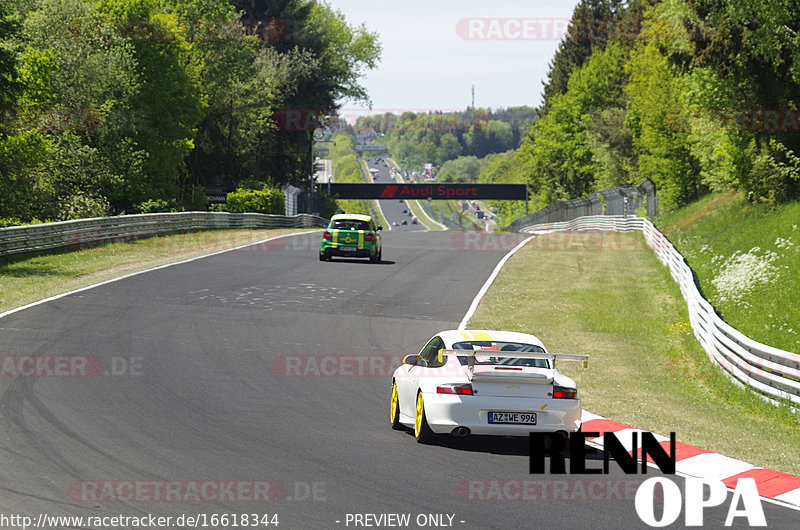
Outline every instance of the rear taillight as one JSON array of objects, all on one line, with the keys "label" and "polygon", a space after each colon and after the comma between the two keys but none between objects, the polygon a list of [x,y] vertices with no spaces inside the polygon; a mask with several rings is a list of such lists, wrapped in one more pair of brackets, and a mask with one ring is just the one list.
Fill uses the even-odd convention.
[{"label": "rear taillight", "polygon": [[553,398],[560,399],[577,399],[577,390],[572,388],[563,387],[555,386],[553,390]]},{"label": "rear taillight", "polygon": [[466,395],[473,395],[473,390],[470,384],[444,384],[438,386],[436,390],[437,394],[443,394]]},{"label": "rear taillight", "polygon": [[323,234],[322,239],[325,240],[332,240],[332,236],[331,232],[327,231],[326,230]]},{"label": "rear taillight", "polygon": [[364,234],[364,240],[367,241],[371,242],[374,241],[375,237],[375,234],[372,232],[368,232]]}]

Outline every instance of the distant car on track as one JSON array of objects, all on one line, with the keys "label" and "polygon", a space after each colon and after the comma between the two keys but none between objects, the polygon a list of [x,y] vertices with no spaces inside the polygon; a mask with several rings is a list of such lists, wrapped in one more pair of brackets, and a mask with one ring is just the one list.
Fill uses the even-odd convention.
[{"label": "distant car on track", "polygon": [[319,254],[320,261],[330,261],[333,256],[356,257],[368,257],[372,263],[379,263],[382,258],[382,242],[380,233],[382,227],[376,224],[370,216],[355,214],[337,214],[332,217],[328,227],[324,230],[321,240]]},{"label": "distant car on track", "polygon": [[438,434],[470,435],[526,436],[532,431],[557,432],[567,436],[581,427],[581,398],[575,381],[558,371],[555,364],[557,360],[588,360],[586,355],[555,354],[547,352],[543,344],[533,335],[517,332],[448,330],[436,334],[418,354],[407,355],[391,377],[390,419],[393,430],[412,428],[418,443],[431,443]]}]

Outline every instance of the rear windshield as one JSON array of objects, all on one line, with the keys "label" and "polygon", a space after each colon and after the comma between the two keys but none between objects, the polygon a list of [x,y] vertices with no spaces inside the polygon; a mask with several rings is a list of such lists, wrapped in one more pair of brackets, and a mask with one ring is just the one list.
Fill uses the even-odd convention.
[{"label": "rear windshield", "polygon": [[[550,368],[550,361],[547,359],[524,359],[505,356],[501,356],[501,352],[511,352],[546,353],[542,347],[525,343],[507,342],[481,341],[466,341],[453,344],[453,349],[459,349],[477,351],[482,352],[475,355],[475,365],[497,365],[520,366],[544,368]],[[459,356],[458,358],[461,365],[466,365],[468,358]]]},{"label": "rear windshield", "polygon": [[369,223],[365,221],[344,219],[346,220],[338,220],[332,221],[329,228],[331,229],[348,230],[362,230],[366,231],[370,230]]}]

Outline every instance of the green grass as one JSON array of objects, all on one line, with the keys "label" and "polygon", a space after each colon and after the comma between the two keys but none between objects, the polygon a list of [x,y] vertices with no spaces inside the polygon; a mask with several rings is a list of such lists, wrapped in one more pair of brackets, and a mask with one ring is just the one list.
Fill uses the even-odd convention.
[{"label": "green grass", "polygon": [[382,209],[381,209],[377,200],[372,201],[374,210],[378,218],[377,220],[377,224],[384,228],[382,229],[388,230],[390,225],[383,214]]},{"label": "green grass", "polygon": [[474,230],[483,231],[484,229],[483,225],[479,224],[474,216],[470,215],[467,211],[463,210],[458,201],[434,200],[429,204],[433,211],[444,211],[445,216],[449,218],[454,212],[464,228],[468,230]]},{"label": "green grass", "polygon": [[306,231],[293,229],[272,229],[268,230],[225,230],[190,233],[144,239],[125,243],[114,243],[84,250],[58,250],[19,254],[0,257],[0,312],[5,311],[52,296],[134,272],[256,242],[282,234]]},{"label": "green grass", "polygon": [[585,409],[617,421],[663,434],[675,431],[677,440],[770,468],[800,475],[800,418],[785,409],[772,406],[727,381],[718,369],[712,365],[690,331],[686,305],[677,286],[639,234],[556,234],[538,236],[508,261],[469,323],[469,328],[523,331],[537,335],[552,352],[590,354],[589,367],[583,369],[579,363],[560,362],[559,368],[578,381]]},{"label": "green grass", "polygon": [[[686,258],[697,275],[705,295],[727,322],[748,336],[765,344],[800,354],[800,227],[800,201],[776,207],[749,204],[740,196],[734,193],[710,195],[691,205],[656,220],[656,224]],[[767,271],[760,282],[754,281],[759,275],[756,262]],[[731,281],[728,285],[716,283],[725,278],[726,270]],[[753,261],[750,265],[742,261],[732,266],[737,259]]]}]

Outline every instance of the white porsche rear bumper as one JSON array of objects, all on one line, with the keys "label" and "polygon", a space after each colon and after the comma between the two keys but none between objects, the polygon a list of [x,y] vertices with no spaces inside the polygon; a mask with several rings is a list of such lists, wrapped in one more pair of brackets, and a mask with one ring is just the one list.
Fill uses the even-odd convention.
[{"label": "white porsche rear bumper", "polygon": [[[581,399],[553,399],[474,396],[462,396],[424,393],[423,396],[426,419],[432,431],[438,434],[451,433],[456,427],[467,427],[472,434],[481,435],[516,436],[526,436],[531,432],[578,431],[581,424]],[[489,423],[489,411],[496,412],[519,412],[536,414],[536,424],[515,424]]]}]

